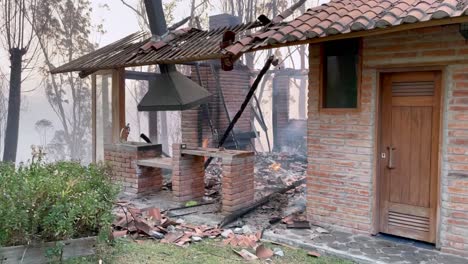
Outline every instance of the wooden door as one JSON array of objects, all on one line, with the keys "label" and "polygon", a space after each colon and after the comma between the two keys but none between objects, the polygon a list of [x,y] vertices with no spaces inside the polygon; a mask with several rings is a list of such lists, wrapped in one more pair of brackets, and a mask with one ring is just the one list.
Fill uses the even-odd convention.
[{"label": "wooden door", "polygon": [[435,243],[437,197],[439,193],[437,189],[440,115],[440,96],[441,76],[440,72],[411,72],[386,74],[382,76],[382,98],[380,134],[380,151],[379,155],[380,163],[380,232]]}]

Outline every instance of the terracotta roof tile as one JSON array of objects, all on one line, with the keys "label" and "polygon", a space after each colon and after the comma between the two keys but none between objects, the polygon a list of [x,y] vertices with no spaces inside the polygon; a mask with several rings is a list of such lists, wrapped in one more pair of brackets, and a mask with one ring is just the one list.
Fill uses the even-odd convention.
[{"label": "terracotta roof tile", "polygon": [[[244,40],[237,42],[244,46],[242,52],[252,50],[271,45],[282,44],[301,40],[325,37],[330,35],[343,34],[355,31],[361,31],[385,28],[398,26],[409,23],[417,23],[435,19],[442,19],[459,17],[468,15],[468,0],[372,0],[368,1],[364,0],[331,0],[330,2],[308,10],[303,14],[290,22],[263,29],[263,32],[254,35],[249,44]],[[236,55],[238,51],[237,44],[227,48],[226,51],[231,54]],[[446,24],[455,23],[448,20]]]}]

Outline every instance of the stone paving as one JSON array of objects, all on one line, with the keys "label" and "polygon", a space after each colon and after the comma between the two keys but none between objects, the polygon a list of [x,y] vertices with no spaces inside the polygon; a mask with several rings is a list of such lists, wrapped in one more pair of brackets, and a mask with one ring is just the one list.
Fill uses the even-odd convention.
[{"label": "stone paving", "polygon": [[335,231],[325,232],[328,230],[320,230],[325,233],[317,233],[317,227],[307,230],[276,228],[265,231],[263,238],[269,240],[320,252],[326,254],[352,260],[359,263],[399,263],[404,264],[409,263],[436,264],[468,264],[468,259],[448,254],[442,253],[430,245],[409,240],[383,236],[375,236],[355,235],[343,232]]}]

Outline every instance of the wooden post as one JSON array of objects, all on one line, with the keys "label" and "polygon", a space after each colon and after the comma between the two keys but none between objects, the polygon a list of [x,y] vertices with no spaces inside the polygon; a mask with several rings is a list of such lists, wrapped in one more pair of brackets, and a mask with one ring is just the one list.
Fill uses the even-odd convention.
[{"label": "wooden post", "polygon": [[97,92],[96,85],[96,75],[92,73],[91,80],[91,85],[92,105],[92,116],[91,114],[92,122],[92,162],[96,162],[97,150],[97,119],[97,97],[96,90]]},{"label": "wooden post", "polygon": [[125,127],[125,72],[123,68],[119,68],[112,71],[112,140],[114,144],[120,141],[120,133],[121,129]]}]

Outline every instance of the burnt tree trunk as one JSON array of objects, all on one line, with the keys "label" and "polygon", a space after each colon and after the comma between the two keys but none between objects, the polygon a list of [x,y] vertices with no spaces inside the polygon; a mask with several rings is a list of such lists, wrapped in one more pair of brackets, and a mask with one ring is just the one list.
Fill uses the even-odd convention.
[{"label": "burnt tree trunk", "polygon": [[21,94],[22,63],[22,58],[25,53],[25,49],[16,48],[12,48],[10,51],[11,68],[10,75],[10,82],[8,104],[8,113],[6,129],[5,136],[5,140],[3,157],[3,161],[8,162],[16,162],[17,148],[18,144],[19,122],[20,116]]}]

